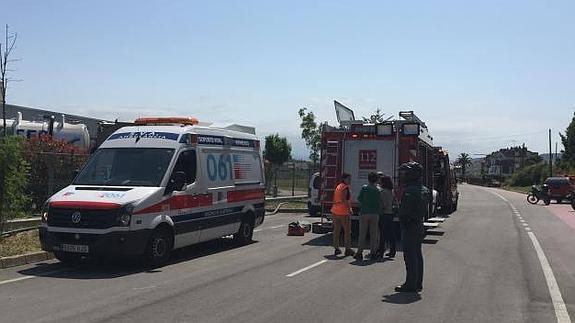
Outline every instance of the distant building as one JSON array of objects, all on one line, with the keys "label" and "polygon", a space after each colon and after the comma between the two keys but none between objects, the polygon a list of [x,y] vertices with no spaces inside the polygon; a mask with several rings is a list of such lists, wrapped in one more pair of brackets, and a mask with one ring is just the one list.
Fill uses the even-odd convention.
[{"label": "distant building", "polygon": [[538,153],[529,151],[526,147],[512,147],[510,148],[501,149],[486,156],[485,161],[485,171],[486,175],[494,176],[509,177],[517,170],[525,166],[531,165],[541,160],[541,158]]}]

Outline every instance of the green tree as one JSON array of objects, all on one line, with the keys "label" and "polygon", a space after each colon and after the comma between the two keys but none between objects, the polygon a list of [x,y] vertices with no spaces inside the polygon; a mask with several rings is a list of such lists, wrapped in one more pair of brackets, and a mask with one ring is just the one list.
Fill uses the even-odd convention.
[{"label": "green tree", "polygon": [[564,134],[560,134],[561,140],[564,148],[561,160],[563,166],[567,168],[571,168],[575,167],[575,112],[571,121]]},{"label": "green tree", "polygon": [[7,220],[11,219],[23,213],[29,207],[30,199],[27,194],[27,188],[28,184],[30,167],[24,157],[24,145],[25,139],[18,137],[11,137],[0,137],[0,232],[4,232],[4,226]]},{"label": "green tree", "polygon": [[273,134],[265,137],[265,149],[263,153],[265,158],[271,165],[273,170],[274,182],[274,195],[277,195],[277,173],[281,165],[291,159],[291,152],[292,148],[285,137],[280,137],[279,134]]},{"label": "green tree", "polygon": [[384,117],[384,113],[382,113],[381,109],[376,109],[375,113],[371,115],[368,117],[362,117],[363,121],[366,122],[373,124],[382,123],[385,121]]},{"label": "green tree", "polygon": [[456,165],[460,165],[462,169],[462,177],[465,178],[466,170],[467,166],[471,166],[472,164],[470,156],[466,153],[461,153],[455,163]]},{"label": "green tree", "polygon": [[324,123],[317,123],[315,115],[312,111],[307,112],[307,108],[302,108],[297,112],[301,120],[300,127],[302,130],[301,136],[304,140],[310,152],[309,157],[310,161],[312,161],[314,170],[315,169],[320,157],[321,141],[321,134]]}]

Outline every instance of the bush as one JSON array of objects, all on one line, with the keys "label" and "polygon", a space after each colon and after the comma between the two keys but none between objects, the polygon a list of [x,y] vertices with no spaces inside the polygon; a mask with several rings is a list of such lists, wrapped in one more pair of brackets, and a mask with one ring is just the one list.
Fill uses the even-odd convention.
[{"label": "bush", "polygon": [[506,184],[510,186],[528,186],[536,184],[541,184],[548,177],[549,173],[549,167],[545,162],[541,162],[534,165],[529,166],[525,167],[520,170],[516,172],[508,179]]},{"label": "bush", "polygon": [[0,137],[0,232],[2,232],[6,221],[22,214],[29,208],[30,203],[30,199],[27,193],[30,169],[29,164],[24,157],[24,151],[25,139],[18,137]]},{"label": "bush", "polygon": [[58,140],[54,140],[49,136],[43,136],[39,138],[32,138],[26,142],[25,149],[25,157],[31,167],[30,176],[30,184],[28,188],[34,205],[36,209],[40,208],[51,195],[69,185],[73,179],[74,170],[81,168],[87,160],[88,155],[75,153],[75,148],[72,144]]}]

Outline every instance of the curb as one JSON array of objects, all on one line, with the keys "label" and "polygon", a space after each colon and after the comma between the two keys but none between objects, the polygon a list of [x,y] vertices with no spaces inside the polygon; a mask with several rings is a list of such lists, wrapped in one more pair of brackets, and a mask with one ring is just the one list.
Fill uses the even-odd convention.
[{"label": "curb", "polygon": [[20,255],[0,258],[0,269],[4,269],[38,262],[49,260],[54,258],[53,254],[49,252],[42,251],[40,252],[36,252]]}]

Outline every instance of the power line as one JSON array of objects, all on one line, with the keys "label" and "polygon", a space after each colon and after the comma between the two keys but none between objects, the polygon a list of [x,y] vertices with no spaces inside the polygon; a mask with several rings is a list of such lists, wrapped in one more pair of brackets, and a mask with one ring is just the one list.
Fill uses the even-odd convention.
[{"label": "power line", "polygon": [[534,132],[518,134],[508,135],[504,136],[488,137],[481,137],[459,138],[450,138],[449,141],[454,142],[459,142],[459,141],[463,142],[467,142],[492,141],[501,141],[506,140],[507,142],[511,138],[527,136],[532,136],[545,133],[548,131],[544,130],[542,131]]}]

